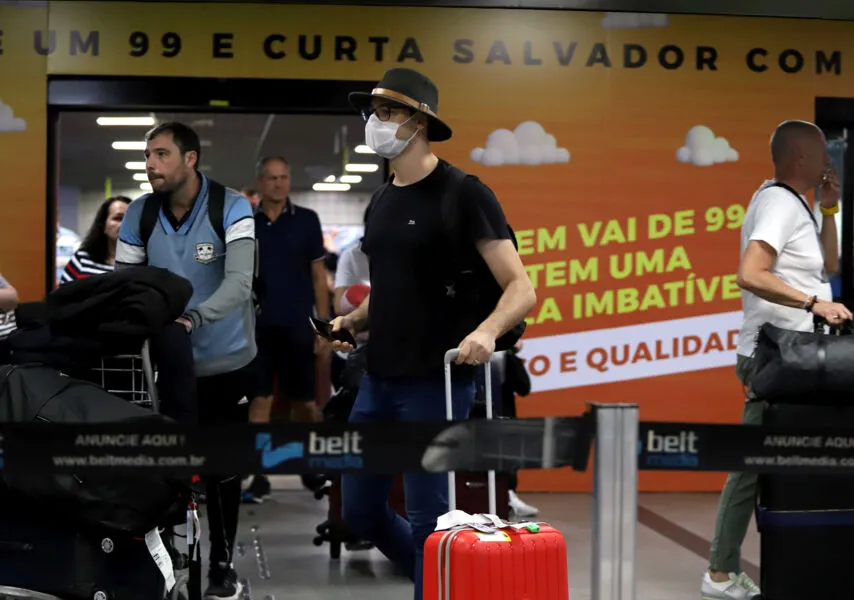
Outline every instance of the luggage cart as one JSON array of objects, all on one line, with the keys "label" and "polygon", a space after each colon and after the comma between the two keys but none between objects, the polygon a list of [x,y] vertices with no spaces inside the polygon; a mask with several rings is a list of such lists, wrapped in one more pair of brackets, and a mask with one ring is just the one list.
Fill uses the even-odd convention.
[{"label": "luggage cart", "polygon": [[55,596],[12,587],[0,586],[0,600],[63,600]]},{"label": "luggage cart", "polygon": [[[74,373],[75,378],[91,382],[102,387],[106,391],[136,405],[150,409],[155,413],[159,413],[161,408],[156,386],[157,374],[151,357],[149,340],[143,343],[139,354],[124,354],[100,358],[94,366],[83,373]],[[170,551],[176,583],[164,600],[191,600],[190,583],[191,577],[188,557],[177,550],[174,543],[176,535],[173,531],[171,536],[166,536],[163,541],[171,541],[167,546]],[[58,597],[34,591],[0,585],[0,600],[65,600]],[[96,594],[94,600],[107,600],[101,598]],[[195,587],[200,588],[200,580]]]},{"label": "luggage cart", "polygon": [[160,413],[160,405],[156,385],[156,374],[150,354],[150,343],[146,340],[142,346],[140,354],[126,354],[102,358],[96,366],[90,370],[90,376],[86,379],[100,386],[110,393],[120,397],[134,404],[149,408],[156,413]]},{"label": "luggage cart", "polygon": [[[160,413],[161,408],[156,385],[157,373],[151,358],[150,344],[148,340],[143,343],[140,354],[125,354],[102,358],[99,363],[90,372],[94,379],[89,379],[110,393],[142,407],[150,408],[154,413]],[[190,574],[189,559],[188,555],[181,555],[174,544],[176,536],[186,538],[173,532],[169,543],[176,583],[167,597],[171,600],[188,600],[190,596]]]}]

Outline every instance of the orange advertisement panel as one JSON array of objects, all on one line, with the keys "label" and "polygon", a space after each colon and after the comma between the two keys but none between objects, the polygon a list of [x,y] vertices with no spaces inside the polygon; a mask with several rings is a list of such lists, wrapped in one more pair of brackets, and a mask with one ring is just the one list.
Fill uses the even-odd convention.
[{"label": "orange advertisement panel", "polygon": [[[771,172],[767,141],[775,125],[788,118],[813,119],[817,96],[854,96],[851,61],[854,56],[854,23],[697,16],[586,13],[557,11],[220,4],[56,2],[39,9],[0,4],[3,28],[0,40],[1,117],[14,124],[0,135],[1,167],[8,188],[0,208],[0,270],[33,298],[42,290],[44,260],[45,78],[54,74],[378,80],[386,68],[399,65],[420,69],[440,87],[439,114],[454,127],[454,139],[435,147],[438,154],[482,179],[494,189],[518,235],[521,255],[539,294],[523,352],[535,392],[520,401],[519,412],[525,416],[578,414],[588,401],[638,402],[644,420],[733,421],[740,417],[744,393],[733,373],[741,297],[735,282],[740,224],[752,193]],[[643,473],[641,490],[711,490],[720,488],[722,475]],[[589,490],[589,477],[561,471],[524,474],[526,489]]]}]

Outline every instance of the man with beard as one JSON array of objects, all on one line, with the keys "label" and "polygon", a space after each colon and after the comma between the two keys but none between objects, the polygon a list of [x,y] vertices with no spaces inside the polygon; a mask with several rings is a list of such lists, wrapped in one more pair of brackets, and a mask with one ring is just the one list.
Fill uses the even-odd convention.
[{"label": "man with beard", "polygon": [[[248,396],[252,388],[252,366],[256,353],[254,334],[254,309],[251,297],[255,246],[255,226],[249,201],[238,192],[225,187],[199,173],[200,141],[195,131],[180,122],[161,123],[146,134],[146,168],[154,193],[140,198],[129,205],[120,231],[116,259],[117,266],[148,265],[167,269],[189,280],[195,290],[185,313],[178,321],[191,337],[198,404],[198,417],[201,424],[246,423],[248,418]],[[218,600],[239,598],[241,591],[232,563],[241,494],[240,477],[210,477],[206,484],[210,549],[209,585],[204,598]],[[169,356],[158,356],[159,361],[169,360]]]}]

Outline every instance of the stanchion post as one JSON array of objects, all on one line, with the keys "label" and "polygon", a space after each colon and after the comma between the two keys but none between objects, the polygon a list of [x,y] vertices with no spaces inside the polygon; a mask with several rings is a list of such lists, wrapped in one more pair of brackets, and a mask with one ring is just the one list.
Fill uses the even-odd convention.
[{"label": "stanchion post", "polygon": [[636,576],[638,469],[638,406],[630,404],[593,404],[596,425],[593,474],[594,482],[593,497],[591,583],[591,600],[636,600]]}]

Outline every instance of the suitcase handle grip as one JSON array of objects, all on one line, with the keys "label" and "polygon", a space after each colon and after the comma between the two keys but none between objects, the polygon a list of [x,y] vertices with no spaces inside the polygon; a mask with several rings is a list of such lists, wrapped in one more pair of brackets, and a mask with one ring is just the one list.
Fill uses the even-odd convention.
[{"label": "suitcase handle grip", "polygon": [[[444,356],[444,364],[449,365],[455,361],[459,355],[459,349],[455,348],[447,351]],[[489,362],[492,363],[496,362],[502,358],[503,358],[503,353],[495,352],[490,356]]]},{"label": "suitcase handle grip", "polygon": [[[447,350],[444,356],[445,395],[446,405],[446,417],[448,421],[453,421],[453,391],[451,379],[451,365],[459,357],[459,348]],[[486,365],[482,365],[486,369],[485,378],[485,392],[486,418],[489,420],[493,419],[492,385],[491,364],[503,358],[504,354],[493,353]],[[495,474],[495,470],[490,470],[487,477],[488,485],[489,514],[497,514],[497,506]],[[448,471],[448,498],[450,511],[456,510],[456,483],[455,472]]]}]

